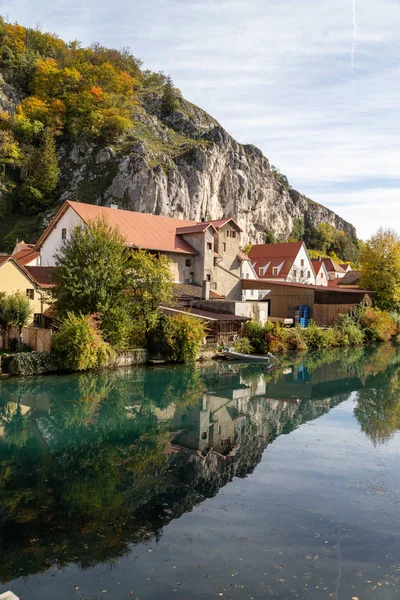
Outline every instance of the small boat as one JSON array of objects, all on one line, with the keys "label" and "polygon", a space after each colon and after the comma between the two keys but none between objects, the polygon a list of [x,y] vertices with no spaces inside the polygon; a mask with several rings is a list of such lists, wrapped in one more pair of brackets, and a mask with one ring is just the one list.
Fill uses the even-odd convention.
[{"label": "small boat", "polygon": [[245,354],[237,352],[230,348],[223,349],[223,355],[227,358],[231,360],[237,360],[249,362],[262,362],[270,364],[275,358],[270,352],[265,355],[255,355]]}]

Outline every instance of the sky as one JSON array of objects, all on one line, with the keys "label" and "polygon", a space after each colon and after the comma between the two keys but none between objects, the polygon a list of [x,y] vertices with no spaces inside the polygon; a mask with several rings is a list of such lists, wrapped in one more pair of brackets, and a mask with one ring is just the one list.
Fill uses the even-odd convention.
[{"label": "sky", "polygon": [[168,73],[185,97],[211,114],[240,142],[254,144],[287,176],[292,186],[316,201],[329,207],[356,226],[359,237],[366,239],[380,226],[400,229],[400,0],[113,0],[0,0],[0,13],[11,21],[57,33],[65,42],[77,39],[86,45],[96,42],[116,48],[129,47],[134,55],[142,59],[144,68]]}]

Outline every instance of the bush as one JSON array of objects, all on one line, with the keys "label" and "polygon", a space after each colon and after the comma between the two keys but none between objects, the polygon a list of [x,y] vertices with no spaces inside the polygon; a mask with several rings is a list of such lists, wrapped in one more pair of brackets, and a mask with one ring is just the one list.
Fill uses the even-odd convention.
[{"label": "bush", "polygon": [[354,323],[349,323],[344,325],[339,329],[337,329],[338,337],[339,344],[343,346],[356,345],[363,344],[365,340],[365,336],[363,331]]},{"label": "bush", "polygon": [[206,335],[206,324],[197,318],[189,314],[173,317],[168,317],[164,322],[163,330],[164,336],[164,346],[167,359],[172,362],[186,363],[196,360],[203,342]]},{"label": "bush", "polygon": [[397,325],[391,317],[389,313],[376,308],[369,307],[365,307],[360,310],[360,323],[365,332],[365,336],[372,341],[388,341],[397,334]]},{"label": "bush", "polygon": [[246,337],[242,337],[238,339],[237,339],[234,345],[234,348],[237,352],[245,354],[252,354],[253,352],[254,351],[249,339]]},{"label": "bush", "polygon": [[104,338],[114,349],[119,351],[126,350],[130,345],[130,340],[133,328],[132,319],[127,310],[124,306],[117,306],[109,309],[102,319],[101,327]]},{"label": "bush", "polygon": [[293,328],[295,329],[290,329],[286,331],[285,336],[287,348],[289,351],[296,352],[305,352],[308,348],[307,343],[303,336],[304,331],[298,327]]},{"label": "bush", "polygon": [[243,327],[242,333],[242,337],[247,337],[249,340],[253,348],[255,353],[263,354],[269,351],[267,332],[264,326],[254,321],[247,321]]},{"label": "bush", "polygon": [[17,376],[31,376],[54,372],[58,370],[58,367],[54,355],[46,352],[21,352],[23,353],[18,353],[12,356],[7,366],[7,372]]},{"label": "bush", "polygon": [[314,349],[318,349],[327,348],[330,344],[332,342],[332,338],[331,334],[326,335],[328,330],[324,330],[320,328],[310,319],[308,328],[304,330],[303,336],[309,348]]},{"label": "bush", "polygon": [[114,353],[111,347],[103,338],[99,327],[100,323],[97,315],[76,315],[68,312],[67,315],[62,321],[58,333],[54,335],[53,346],[55,352],[61,359],[66,367],[72,370],[81,371],[104,366]]}]

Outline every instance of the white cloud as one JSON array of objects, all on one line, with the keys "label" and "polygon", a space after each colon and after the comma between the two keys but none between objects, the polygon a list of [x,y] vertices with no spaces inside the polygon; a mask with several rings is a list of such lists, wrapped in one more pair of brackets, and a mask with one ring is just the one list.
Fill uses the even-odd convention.
[{"label": "white cloud", "polygon": [[[398,0],[366,0],[357,3],[357,43],[354,58],[354,82],[351,77],[351,54],[353,38],[352,0],[250,0],[152,0],[115,0],[112,5],[104,0],[58,0],[51,5],[43,0],[0,0],[0,12],[26,25],[37,25],[56,32],[65,39],[80,39],[85,45],[95,41],[116,47],[129,46],[135,54],[143,59],[146,67],[170,73],[184,95],[214,116],[241,142],[257,144],[273,163],[286,173],[293,185],[316,200],[333,208],[356,225],[361,235],[367,236],[381,224],[400,227],[399,177],[400,143],[398,137],[400,95],[399,42],[400,12]],[[373,211],[375,201],[379,208]]]}]

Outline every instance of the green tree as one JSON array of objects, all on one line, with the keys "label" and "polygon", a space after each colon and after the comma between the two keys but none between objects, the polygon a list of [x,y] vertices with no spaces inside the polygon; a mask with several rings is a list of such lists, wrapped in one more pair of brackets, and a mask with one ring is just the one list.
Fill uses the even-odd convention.
[{"label": "green tree", "polygon": [[275,233],[271,230],[267,229],[269,230],[265,230],[264,234],[265,238],[264,239],[264,243],[268,244],[277,242],[277,239]]},{"label": "green tree", "polygon": [[166,81],[162,89],[163,91],[162,99],[161,104],[161,111],[163,117],[167,117],[173,113],[177,110],[179,106],[179,102],[176,96],[176,94],[171,77],[169,76]]},{"label": "green tree", "polygon": [[29,300],[22,292],[17,292],[7,297],[4,301],[3,316],[4,321],[7,325],[11,325],[17,328],[19,336],[19,348],[22,348],[22,329],[27,326],[31,317],[31,308]]},{"label": "green tree", "polygon": [[146,332],[153,328],[157,322],[158,316],[158,306],[170,303],[172,299],[173,282],[171,274],[169,259],[163,255],[158,256],[140,249],[133,252],[130,259],[130,266],[129,287],[132,304],[132,312],[136,319],[143,324]]},{"label": "green tree", "polygon": [[61,247],[56,255],[56,264],[58,268],[54,276],[55,286],[53,293],[58,303],[58,310],[62,316],[67,312],[87,314],[101,313],[102,317],[106,315],[110,309],[126,305],[127,297],[125,292],[127,283],[129,255],[126,250],[124,239],[117,229],[110,226],[105,218],[100,218],[90,223],[88,227],[80,226],[73,229],[70,237]]},{"label": "green tree", "polygon": [[271,168],[273,175],[277,182],[285,188],[288,189],[291,187],[289,182],[287,176],[281,173],[279,169],[273,165],[271,165]]},{"label": "green tree", "polygon": [[293,228],[290,237],[295,241],[302,241],[304,237],[305,232],[305,228],[304,219],[302,218],[295,218],[293,221]]},{"label": "green tree", "polygon": [[360,263],[361,271],[360,284],[363,288],[372,290],[374,293],[374,300],[378,307],[390,310],[395,309],[399,309],[400,305],[400,236],[393,230],[380,228],[377,233],[368,240],[362,250],[360,256]]},{"label": "green tree", "polygon": [[61,323],[58,333],[54,335],[53,346],[55,351],[61,358],[65,366],[75,371],[82,371],[103,366],[113,354],[111,346],[103,339],[99,326],[99,321],[96,315],[78,315],[71,313],[67,313]]}]

